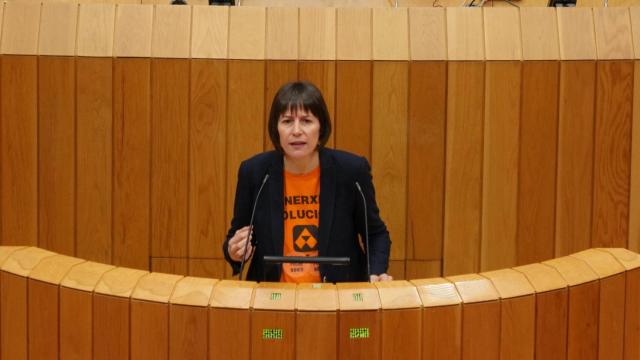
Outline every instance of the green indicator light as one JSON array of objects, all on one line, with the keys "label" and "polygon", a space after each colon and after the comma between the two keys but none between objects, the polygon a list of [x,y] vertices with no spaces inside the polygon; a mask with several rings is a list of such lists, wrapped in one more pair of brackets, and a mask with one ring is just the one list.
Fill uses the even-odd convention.
[{"label": "green indicator light", "polygon": [[265,340],[282,340],[283,338],[283,329],[275,328],[266,328],[262,330],[262,339]]},{"label": "green indicator light", "polygon": [[282,297],[282,293],[278,293],[274,292],[275,293],[271,293],[270,298],[270,300],[275,300],[273,301],[280,300]]},{"label": "green indicator light", "polygon": [[350,328],[349,333],[349,338],[352,339],[364,339],[369,338],[369,328]]},{"label": "green indicator light", "polygon": [[354,293],[352,294],[354,302],[361,302],[363,301],[363,297],[362,293]]}]

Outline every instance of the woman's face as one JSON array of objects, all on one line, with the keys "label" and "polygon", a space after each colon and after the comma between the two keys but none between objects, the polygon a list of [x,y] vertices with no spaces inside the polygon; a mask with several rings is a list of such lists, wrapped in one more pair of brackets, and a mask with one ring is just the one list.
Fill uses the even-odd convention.
[{"label": "woman's face", "polygon": [[292,159],[302,159],[311,155],[316,151],[320,132],[320,122],[318,118],[311,113],[299,108],[296,110],[289,109],[281,115],[278,121],[278,129],[280,144],[286,156]]}]

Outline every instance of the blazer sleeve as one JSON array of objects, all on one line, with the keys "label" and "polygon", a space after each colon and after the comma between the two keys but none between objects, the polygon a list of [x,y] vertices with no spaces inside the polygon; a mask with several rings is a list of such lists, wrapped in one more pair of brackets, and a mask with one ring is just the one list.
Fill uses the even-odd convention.
[{"label": "blazer sleeve", "polygon": [[[366,203],[368,228],[370,270],[372,274],[378,275],[387,272],[390,253],[391,242],[387,228],[380,216],[375,197],[375,190],[373,185],[370,165],[366,158],[363,158],[358,170],[357,180],[361,187],[365,198]],[[356,206],[357,212],[356,217],[358,233],[365,240],[365,231],[364,217],[362,213],[363,206]],[[358,193],[357,198],[361,203],[361,197]]]},{"label": "blazer sleeve", "polygon": [[230,227],[223,245],[223,250],[225,259],[231,266],[233,270],[233,276],[239,273],[241,263],[231,259],[228,252],[228,245],[229,241],[233,236],[237,230],[249,224],[251,212],[251,190],[247,167],[244,162],[239,166],[234,205],[234,212]]}]

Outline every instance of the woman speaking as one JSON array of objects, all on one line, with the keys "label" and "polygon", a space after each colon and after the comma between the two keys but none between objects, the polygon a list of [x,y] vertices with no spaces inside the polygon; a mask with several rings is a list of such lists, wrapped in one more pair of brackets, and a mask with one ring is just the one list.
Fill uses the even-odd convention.
[{"label": "woman speaking", "polygon": [[[383,281],[393,279],[386,274],[390,249],[390,238],[386,227],[379,215],[369,165],[366,159],[349,153],[324,147],[331,133],[331,123],[325,102],[320,92],[313,84],[306,82],[294,82],[283,85],[274,97],[268,123],[269,136],[276,150],[262,153],[242,162],[239,168],[233,219],[223,247],[223,251],[235,274],[239,272],[243,256],[246,260],[253,256],[246,278],[255,281],[310,282]],[[321,265],[310,263],[287,263],[277,266],[264,265],[262,260],[264,255],[343,257],[351,258],[348,266]],[[368,255],[358,236],[364,241],[368,234]],[[250,235],[251,219],[254,223]]]}]

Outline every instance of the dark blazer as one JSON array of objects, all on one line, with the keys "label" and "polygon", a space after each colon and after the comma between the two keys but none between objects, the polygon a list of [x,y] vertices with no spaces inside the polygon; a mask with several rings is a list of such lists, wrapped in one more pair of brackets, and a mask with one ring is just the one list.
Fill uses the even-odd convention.
[{"label": "dark blazer", "polygon": [[[379,214],[368,161],[364,158],[342,151],[324,148],[319,150],[320,168],[320,203],[319,226],[319,256],[350,257],[351,262],[349,266],[320,265],[321,279],[328,282],[359,281],[368,281],[365,255],[358,239],[358,233],[364,241],[365,223],[362,198],[355,185],[356,181],[360,184],[367,203],[367,217],[369,234],[370,266],[372,275],[387,272],[391,241],[387,229]],[[225,258],[231,265],[235,274],[239,273],[240,263],[230,259],[228,252],[228,242],[237,230],[249,224],[253,204],[265,175],[270,174],[257,204],[254,222],[254,240],[256,247],[246,279],[258,281],[280,281],[281,266],[269,265],[265,268],[262,262],[263,255],[283,255],[284,231],[284,209],[283,156],[276,151],[262,153],[242,162],[239,168],[233,219],[223,246]]]}]

